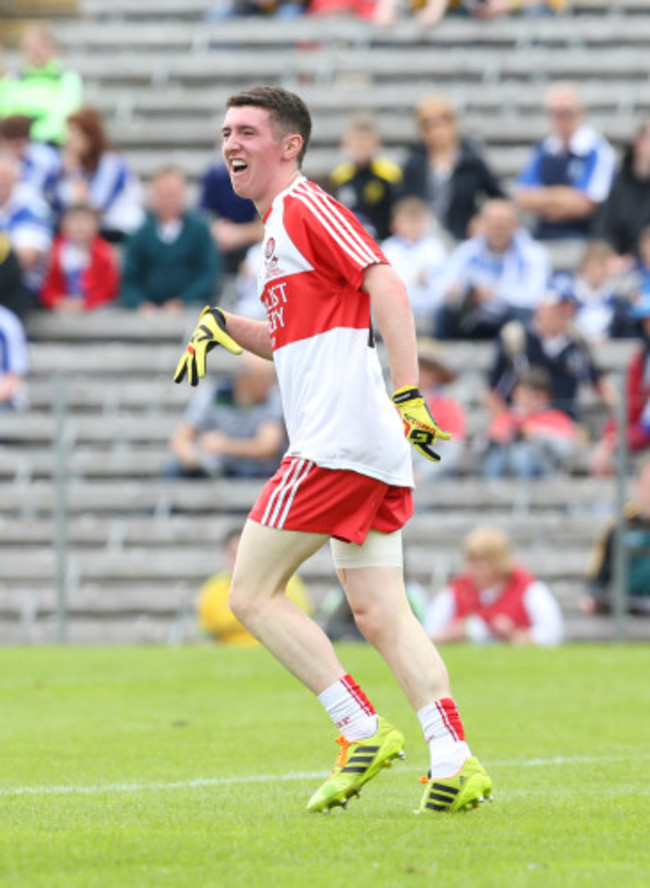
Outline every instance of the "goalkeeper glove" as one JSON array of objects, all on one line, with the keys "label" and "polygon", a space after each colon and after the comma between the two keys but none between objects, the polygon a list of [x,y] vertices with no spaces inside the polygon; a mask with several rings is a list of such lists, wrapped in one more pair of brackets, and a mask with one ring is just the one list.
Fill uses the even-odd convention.
[{"label": "goalkeeper glove", "polygon": [[419,452],[428,459],[434,461],[440,461],[440,456],[430,447],[436,439],[447,440],[451,439],[451,434],[440,429],[431,413],[418,388],[405,386],[394,393],[392,399],[398,410],[404,423],[405,435],[407,439],[415,448]]},{"label": "goalkeeper glove", "polygon": [[206,375],[206,354],[217,345],[222,345],[233,354],[242,354],[242,349],[229,335],[226,331],[226,320],[224,312],[220,309],[206,306],[201,313],[198,323],[192,334],[184,354],[178,363],[173,379],[175,383],[180,383],[187,372],[189,383],[193,386],[197,386],[200,379]]}]

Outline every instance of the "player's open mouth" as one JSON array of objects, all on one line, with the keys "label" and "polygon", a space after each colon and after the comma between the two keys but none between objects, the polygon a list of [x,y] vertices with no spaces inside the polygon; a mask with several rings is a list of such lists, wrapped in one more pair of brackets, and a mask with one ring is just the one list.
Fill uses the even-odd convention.
[{"label": "player's open mouth", "polygon": [[246,162],[242,160],[232,160],[230,163],[230,169],[232,174],[236,175],[246,170],[248,166]]}]

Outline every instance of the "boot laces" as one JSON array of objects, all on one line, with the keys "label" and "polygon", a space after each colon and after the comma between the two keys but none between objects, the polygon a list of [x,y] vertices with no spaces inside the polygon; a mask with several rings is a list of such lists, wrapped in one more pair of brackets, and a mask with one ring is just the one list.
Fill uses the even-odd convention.
[{"label": "boot laces", "polygon": [[347,762],[348,750],[350,743],[342,734],[335,739],[340,748],[335,765],[335,769],[343,767]]}]

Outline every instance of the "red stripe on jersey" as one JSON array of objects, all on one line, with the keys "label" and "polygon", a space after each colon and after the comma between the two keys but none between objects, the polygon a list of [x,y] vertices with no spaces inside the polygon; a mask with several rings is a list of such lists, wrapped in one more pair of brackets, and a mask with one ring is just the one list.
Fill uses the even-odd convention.
[{"label": "red stripe on jersey", "polygon": [[354,680],[350,674],[345,674],[341,680],[342,684],[349,693],[362,709],[366,715],[376,715],[374,708],[363,691]]},{"label": "red stripe on jersey", "polygon": [[464,728],[460,716],[455,703],[452,698],[444,698],[437,701],[435,704],[445,726],[455,741],[465,741]]},{"label": "red stripe on jersey", "polygon": [[383,257],[377,250],[372,248],[368,238],[360,235],[358,221],[353,225],[343,212],[343,208],[321,189],[310,183],[302,183],[291,194],[306,205],[321,223],[339,247],[363,268],[382,261]]}]

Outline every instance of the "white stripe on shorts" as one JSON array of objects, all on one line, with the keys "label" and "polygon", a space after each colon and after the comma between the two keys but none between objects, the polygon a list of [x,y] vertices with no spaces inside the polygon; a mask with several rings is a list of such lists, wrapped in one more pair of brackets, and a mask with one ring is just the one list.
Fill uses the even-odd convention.
[{"label": "white stripe on shorts", "polygon": [[295,459],[270,498],[260,523],[264,525],[281,529],[284,525],[294,498],[299,486],[309,473],[314,463],[308,460]]}]

